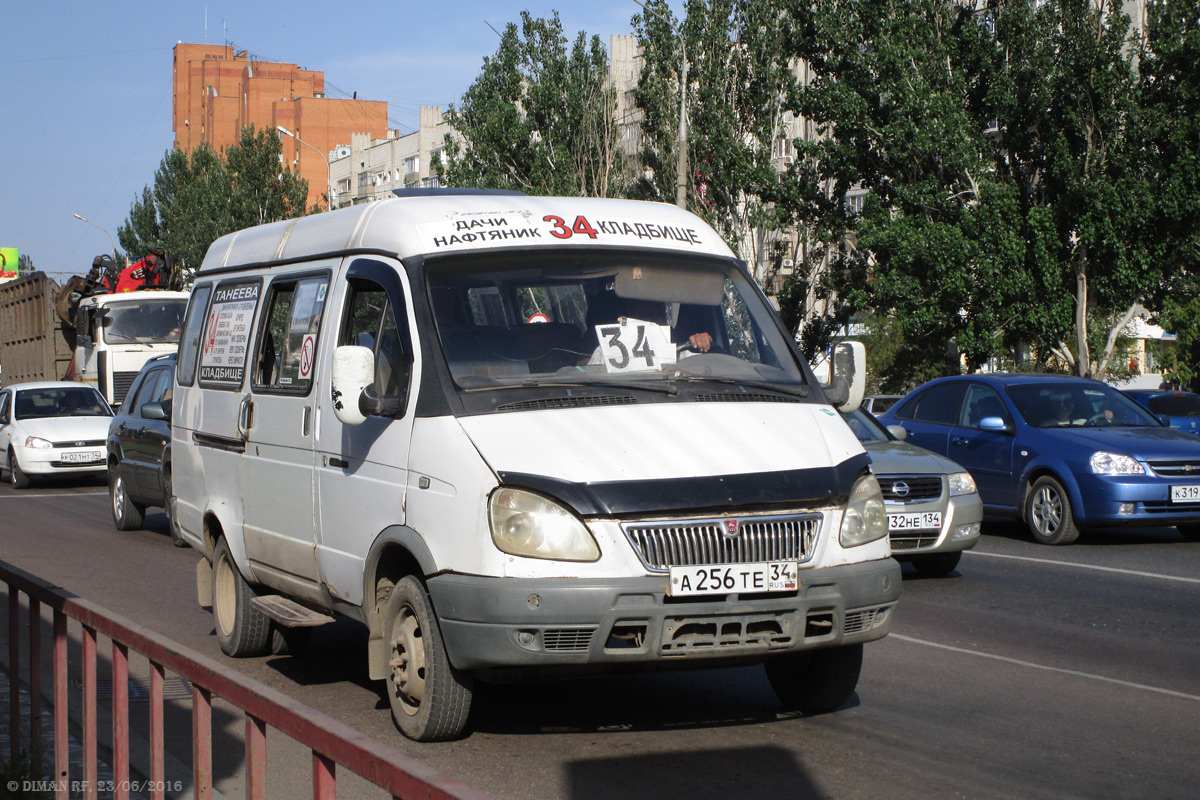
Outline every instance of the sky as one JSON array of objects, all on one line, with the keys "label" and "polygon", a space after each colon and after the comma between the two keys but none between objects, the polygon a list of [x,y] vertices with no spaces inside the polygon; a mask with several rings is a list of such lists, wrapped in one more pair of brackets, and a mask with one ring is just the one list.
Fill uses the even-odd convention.
[{"label": "sky", "polygon": [[549,17],[557,10],[569,41],[582,31],[607,43],[609,35],[632,33],[630,20],[640,9],[634,0],[517,0],[466,1],[360,0],[348,3],[260,0],[229,2],[113,0],[0,0],[0,247],[14,247],[55,278],[87,272],[94,256],[111,251],[110,242],[172,145],[172,50],[176,43],[230,44],[263,60],[285,62],[324,72],[327,96],[387,101],[390,126],[406,133],[416,129],[419,106],[456,104],[500,42],[497,32],[527,9],[535,17]]}]

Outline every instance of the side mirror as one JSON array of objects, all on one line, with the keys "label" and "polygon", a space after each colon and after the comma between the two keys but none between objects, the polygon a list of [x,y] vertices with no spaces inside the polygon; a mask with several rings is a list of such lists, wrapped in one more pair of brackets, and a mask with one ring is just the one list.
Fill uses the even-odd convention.
[{"label": "side mirror", "polygon": [[162,402],[158,401],[142,405],[139,411],[141,416],[146,419],[161,421],[165,421],[169,420],[169,414],[166,408]]},{"label": "side mirror", "polygon": [[907,436],[907,431],[902,425],[887,425],[888,432],[892,434],[897,440],[902,441],[906,440]]},{"label": "side mirror", "polygon": [[845,341],[835,345],[823,370],[829,375],[828,383],[822,384],[826,400],[840,411],[847,413],[861,406],[865,393],[865,381],[866,371],[865,348],[861,342]]},{"label": "side mirror", "polygon": [[375,368],[373,352],[370,348],[352,345],[337,347],[334,352],[331,390],[335,415],[344,425],[361,425],[369,415],[360,408],[360,400],[366,388],[373,385]]},{"label": "side mirror", "polygon": [[979,421],[978,426],[980,430],[991,432],[1002,433],[1007,432],[1008,427],[1003,418],[996,416],[985,417]]}]

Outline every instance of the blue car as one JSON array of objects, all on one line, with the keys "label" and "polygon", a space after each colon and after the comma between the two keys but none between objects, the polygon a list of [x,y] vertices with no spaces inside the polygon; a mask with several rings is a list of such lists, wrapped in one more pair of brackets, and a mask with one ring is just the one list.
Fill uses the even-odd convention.
[{"label": "blue car", "polygon": [[1200,395],[1190,392],[1162,389],[1164,390],[1125,390],[1125,394],[1152,413],[1166,420],[1171,427],[1186,433],[1200,435]]},{"label": "blue car", "polygon": [[933,380],[915,389],[878,418],[884,425],[900,425],[906,430],[908,442],[946,456],[964,466],[974,478],[987,516],[1024,519],[1037,542],[1056,545],[1073,543],[1081,529],[1110,526],[1176,526],[1187,539],[1200,539],[1200,438],[1174,430],[1118,390],[1100,381],[1068,376],[1020,373],[955,376]]}]

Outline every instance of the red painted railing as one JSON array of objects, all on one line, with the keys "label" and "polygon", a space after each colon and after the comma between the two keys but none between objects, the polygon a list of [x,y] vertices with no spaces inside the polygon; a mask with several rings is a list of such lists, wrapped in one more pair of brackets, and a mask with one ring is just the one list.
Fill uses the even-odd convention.
[{"label": "red painted railing", "polygon": [[97,635],[102,634],[112,640],[112,795],[119,800],[128,799],[130,789],[128,667],[130,651],[146,657],[150,665],[149,731],[150,769],[146,784],[155,800],[166,797],[163,676],[168,668],[192,684],[192,752],[194,795],[198,800],[212,799],[212,703],[215,696],[245,711],[245,797],[258,800],[266,797],[266,731],[273,726],[312,751],[312,797],[323,800],[336,797],[336,767],[340,765],[390,793],[394,798],[457,798],[481,800],[487,796],[249,677],[80,598],[76,598],[1,560],[0,575],[8,590],[10,756],[15,759],[21,750],[20,666],[21,662],[20,595],[27,595],[29,616],[28,655],[31,743],[41,740],[41,606],[53,609],[53,642],[54,784],[57,798],[69,797],[68,647],[68,618],[82,625],[83,681],[82,723],[84,774],[78,783],[89,800],[98,797]]}]

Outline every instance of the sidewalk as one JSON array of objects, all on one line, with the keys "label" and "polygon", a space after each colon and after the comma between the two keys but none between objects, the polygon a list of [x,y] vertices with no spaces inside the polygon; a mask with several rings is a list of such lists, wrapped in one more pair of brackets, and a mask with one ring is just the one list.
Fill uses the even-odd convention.
[{"label": "sidewalk", "polygon": [[[53,710],[44,698],[41,712],[42,776],[47,786],[55,778],[51,774],[54,749],[54,725]],[[0,696],[3,700],[4,712],[0,717],[0,761],[7,762],[9,758],[11,736],[8,704],[10,681],[6,666],[0,666]],[[69,760],[70,780],[82,782],[84,760],[82,744],[72,731],[69,735]],[[30,696],[23,683],[19,689],[22,727],[20,741],[27,744],[29,737],[29,722],[31,714]],[[101,786],[111,785],[113,778],[112,768],[102,759],[97,760],[97,780]],[[141,799],[149,796],[144,793],[130,791],[130,797]],[[82,787],[77,791],[71,791],[71,797],[82,796]],[[15,792],[15,787],[9,786],[9,790]]]}]

